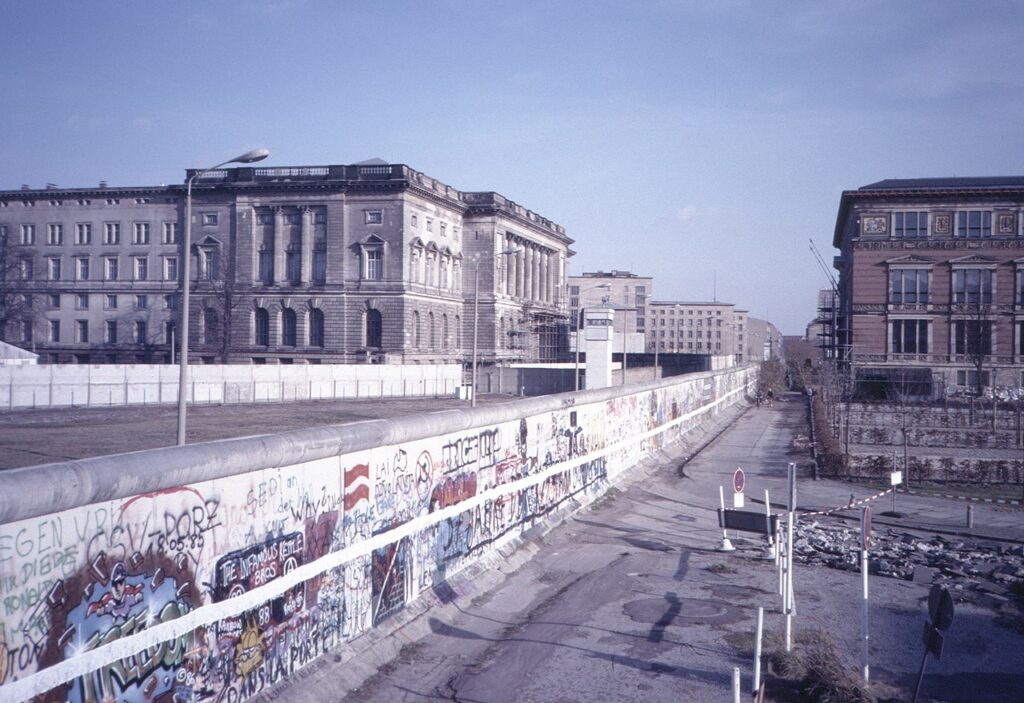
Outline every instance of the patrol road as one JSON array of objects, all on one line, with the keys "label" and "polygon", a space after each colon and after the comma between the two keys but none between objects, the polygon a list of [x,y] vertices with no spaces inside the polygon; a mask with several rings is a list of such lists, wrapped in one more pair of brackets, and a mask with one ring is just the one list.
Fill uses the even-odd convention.
[{"label": "patrol road", "polygon": [[[776,572],[756,536],[732,538],[738,550],[728,555],[715,551],[721,539],[716,516],[719,484],[729,491],[736,466],[746,469],[748,505],[768,487],[781,502],[788,461],[807,461],[807,454],[790,449],[793,434],[805,431],[804,403],[792,395],[790,401],[747,411],[678,474],[679,458],[665,453],[593,505],[511,556],[501,570],[457,575],[441,594],[446,602],[409,619],[390,634],[375,633],[351,643],[360,654],[329,655],[305,677],[269,692],[290,701],[505,703],[642,700],[649,703],[730,700],[732,667],[742,666],[744,691],[749,687],[752,665],[748,654],[734,645],[754,630],[758,605],[765,607],[766,633],[782,632]],[[1024,676],[1017,653],[1024,647],[1024,635],[995,625],[989,613],[959,605],[958,622],[948,631],[943,663],[931,663],[922,691],[942,691],[951,700],[997,701],[1008,686],[1022,687]],[[878,577],[872,579],[872,680],[912,691],[922,650],[919,644],[928,586]],[[797,631],[811,627],[828,631],[851,658],[848,665],[855,669],[860,648],[860,575],[801,565],[796,566]],[[847,503],[850,484],[811,480],[803,471],[799,499],[811,508]],[[954,517],[947,500],[900,496],[902,512],[930,524]],[[979,506],[987,521],[1020,531],[1020,513],[1001,514]]]}]

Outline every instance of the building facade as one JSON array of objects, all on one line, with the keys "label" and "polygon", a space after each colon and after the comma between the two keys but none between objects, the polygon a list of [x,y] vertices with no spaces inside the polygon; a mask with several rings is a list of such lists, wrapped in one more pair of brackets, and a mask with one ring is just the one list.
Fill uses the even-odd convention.
[{"label": "building facade", "polygon": [[857,383],[891,390],[895,384],[913,388],[913,393],[938,395],[956,387],[997,386],[1021,387],[1024,363],[1024,177],[905,179],[883,181],[842,193],[833,242],[840,253],[834,261],[839,275],[839,301],[835,333],[836,353],[848,364]]},{"label": "building facade", "polygon": [[[231,168],[210,172],[194,181],[191,247],[192,291],[190,317],[190,346],[196,361],[250,363],[447,363],[469,360],[475,335],[480,361],[546,361],[565,356],[568,322],[566,268],[571,242],[564,228],[494,192],[462,192],[404,165],[375,161],[352,165],[272,168]],[[185,199],[183,186],[111,189],[102,183],[100,188],[0,191],[0,236],[5,241],[3,279],[12,295],[4,320],[7,340],[35,350],[49,362],[172,361],[179,311]]]},{"label": "building facade", "polygon": [[749,335],[747,311],[737,309],[733,303],[711,302],[654,301],[650,305],[651,324],[646,336],[646,347],[648,352],[694,354],[702,354],[731,357],[735,363],[743,363],[750,358],[747,349]]},{"label": "building facade", "polygon": [[653,279],[626,271],[607,271],[585,272],[578,276],[569,276],[569,307],[572,320],[578,321],[580,312],[583,308],[610,305],[617,309],[617,314],[625,315],[623,323],[627,332],[645,334],[648,320],[648,307],[653,291]]}]

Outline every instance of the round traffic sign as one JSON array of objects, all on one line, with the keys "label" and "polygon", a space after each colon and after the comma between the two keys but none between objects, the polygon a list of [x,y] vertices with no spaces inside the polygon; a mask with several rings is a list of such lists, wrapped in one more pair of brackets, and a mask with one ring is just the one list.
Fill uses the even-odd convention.
[{"label": "round traffic sign", "polygon": [[939,630],[946,630],[951,624],[954,614],[954,606],[952,598],[947,588],[936,583],[930,591],[928,601],[929,617],[935,627]]},{"label": "round traffic sign", "polygon": [[744,491],[745,483],[745,474],[741,468],[737,468],[733,477],[733,487],[735,493],[741,493]]}]

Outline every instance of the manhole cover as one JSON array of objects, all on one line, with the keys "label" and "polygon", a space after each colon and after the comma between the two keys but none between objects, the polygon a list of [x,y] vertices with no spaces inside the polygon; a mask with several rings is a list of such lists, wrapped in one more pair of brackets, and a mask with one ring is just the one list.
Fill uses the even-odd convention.
[{"label": "manhole cover", "polygon": [[671,595],[661,598],[646,598],[627,603],[623,608],[625,614],[636,622],[666,626],[670,624],[684,625],[689,624],[728,624],[737,622],[742,619],[741,610],[732,604],[723,601],[686,598],[679,598]]}]

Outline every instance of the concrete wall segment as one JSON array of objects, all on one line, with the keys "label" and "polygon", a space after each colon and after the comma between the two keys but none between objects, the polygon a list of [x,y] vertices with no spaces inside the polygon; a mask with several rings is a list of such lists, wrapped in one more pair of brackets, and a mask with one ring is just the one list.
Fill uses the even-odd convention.
[{"label": "concrete wall segment", "polygon": [[[0,635],[7,652],[18,652],[11,669],[0,674],[0,700],[17,700],[41,694],[41,701],[158,700],[202,689],[240,703],[339,644],[367,632],[443,580],[497,550],[563,506],[586,504],[602,494],[614,477],[723,407],[740,400],[757,376],[755,367],[586,392],[528,399],[513,403],[162,449],[14,471],[0,477]],[[13,505],[7,494],[30,491],[34,480],[52,500],[39,502],[42,512]],[[121,664],[143,651],[150,653],[128,672]]]}]

